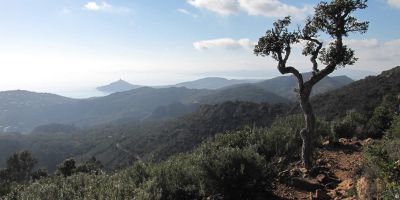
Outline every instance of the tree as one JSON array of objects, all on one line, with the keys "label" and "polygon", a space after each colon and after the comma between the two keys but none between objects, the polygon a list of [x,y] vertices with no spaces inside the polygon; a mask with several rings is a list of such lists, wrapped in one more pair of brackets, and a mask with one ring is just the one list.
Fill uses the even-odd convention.
[{"label": "tree", "polygon": [[32,172],[36,163],[38,162],[36,158],[34,158],[32,154],[28,151],[23,151],[12,154],[8,159],[7,162],[7,167],[8,175],[12,181],[16,181],[18,182],[30,180]]},{"label": "tree", "polygon": [[[313,16],[306,19],[304,27],[297,29],[299,30],[289,31],[289,27],[291,23],[290,17],[278,20],[273,24],[273,28],[267,31],[265,36],[261,37],[255,47],[254,52],[257,56],[272,56],[278,63],[278,69],[281,74],[293,74],[297,79],[300,105],[304,115],[305,124],[305,128],[300,131],[302,142],[302,150],[301,156],[304,167],[308,169],[312,167],[312,156],[313,152],[312,137],[315,131],[315,125],[316,121],[310,100],[310,96],[313,86],[329,74],[333,72],[336,68],[354,64],[357,60],[352,49],[343,44],[343,37],[347,37],[351,33],[365,33],[368,28],[369,22],[359,22],[356,18],[350,15],[357,10],[367,8],[366,0],[334,0],[330,2],[320,2],[315,8],[315,12]],[[292,45],[301,42],[306,42],[302,54],[309,57],[312,65],[312,75],[308,80],[304,80],[302,75],[296,67],[287,66],[287,62],[291,54]],[[334,39],[325,47],[322,41],[320,33],[329,36]],[[323,64],[324,68],[320,70],[318,64]],[[319,59],[320,63],[316,60]]]},{"label": "tree", "polygon": [[61,164],[57,166],[57,170],[56,173],[64,176],[65,177],[71,176],[76,168],[76,163],[74,159],[65,159]]}]

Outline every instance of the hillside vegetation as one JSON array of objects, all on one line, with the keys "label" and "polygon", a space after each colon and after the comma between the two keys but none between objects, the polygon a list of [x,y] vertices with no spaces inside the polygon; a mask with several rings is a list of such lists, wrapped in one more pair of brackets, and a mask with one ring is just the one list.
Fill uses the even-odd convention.
[{"label": "hillside vegetation", "polygon": [[338,116],[344,116],[347,111],[353,110],[361,113],[366,116],[370,116],[374,113],[374,108],[380,104],[384,97],[388,95],[395,97],[400,94],[400,65],[394,68],[383,72],[377,76],[370,76],[366,78],[349,84],[339,89],[319,95],[313,98],[312,102],[316,111],[317,115],[327,117],[328,119],[332,119]]},{"label": "hillside vegetation", "polygon": [[[196,109],[184,109],[182,105],[179,113],[166,107],[183,104],[189,107],[196,107],[196,104],[213,104],[222,103],[226,101],[243,101],[277,103],[285,103],[289,102],[293,99],[295,84],[282,77],[274,81],[262,83],[256,83],[248,85],[231,85],[227,88],[222,88],[217,90],[199,89],[189,89],[185,87],[174,87],[158,88],[142,87],[123,92],[119,92],[103,97],[84,99],[72,99],[56,95],[37,93],[25,91],[12,91],[0,92],[0,131],[7,132],[19,132],[28,133],[37,126],[48,124],[57,123],[72,124],[78,127],[86,127],[110,122],[121,121],[166,119],[178,117],[191,112]],[[339,87],[339,81],[344,86],[347,82],[340,81],[341,78],[334,77],[329,79],[329,84],[324,85],[318,89],[317,93],[328,91]],[[162,117],[153,114],[160,106],[165,109]],[[283,91],[289,92],[292,96],[284,95]],[[201,83],[205,80],[199,80]],[[232,80],[228,82],[233,84]],[[198,82],[190,82],[194,84]],[[172,113],[164,112],[169,111]]]},{"label": "hillside vegetation", "polygon": [[[137,160],[138,156],[144,159],[152,159],[161,160],[176,153],[185,152],[192,149],[203,141],[213,137],[215,134],[248,126],[264,127],[270,125],[273,120],[278,116],[287,114],[287,106],[283,105],[258,104],[247,102],[227,102],[222,104],[200,106],[196,112],[180,118],[166,121],[142,122],[136,122],[132,121],[101,125],[90,128],[81,129],[71,132],[71,129],[67,129],[62,132],[49,132],[48,129],[55,129],[60,127],[46,126],[35,129],[35,133],[30,135],[10,134],[6,134],[0,135],[0,158],[4,159],[13,152],[21,149],[25,149],[29,150],[38,157],[40,166],[47,167],[50,171],[54,170],[56,165],[66,158],[74,157],[80,160],[84,160],[94,156],[100,160],[107,168],[113,168],[119,165],[125,165]],[[0,164],[4,167],[5,160],[1,160]]]}]

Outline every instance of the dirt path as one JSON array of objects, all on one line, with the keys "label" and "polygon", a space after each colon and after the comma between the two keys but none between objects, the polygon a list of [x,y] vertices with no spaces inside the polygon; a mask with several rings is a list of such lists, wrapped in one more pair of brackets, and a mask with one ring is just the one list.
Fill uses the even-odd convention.
[{"label": "dirt path", "polygon": [[[363,164],[362,146],[360,141],[342,140],[339,146],[333,147],[327,146],[318,150],[316,160],[317,166],[323,166],[329,169],[329,173],[332,174],[332,177],[339,180],[339,183],[334,188],[330,189],[323,189],[324,193],[328,194],[331,199],[354,199],[353,194],[355,183],[355,179],[359,170]],[[313,199],[313,195],[315,197],[316,193],[302,190],[285,183],[277,183],[275,189],[274,193],[283,199]],[[316,178],[308,178],[312,180]]]}]

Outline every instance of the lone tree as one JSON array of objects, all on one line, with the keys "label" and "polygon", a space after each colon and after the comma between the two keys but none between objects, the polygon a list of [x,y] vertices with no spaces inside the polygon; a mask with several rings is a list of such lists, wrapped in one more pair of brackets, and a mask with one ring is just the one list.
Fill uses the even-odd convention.
[{"label": "lone tree", "polygon": [[[365,33],[368,28],[369,22],[360,22],[350,14],[359,9],[365,9],[367,6],[367,0],[334,0],[330,2],[321,2],[316,6],[314,15],[306,19],[304,27],[289,32],[289,27],[291,23],[290,17],[286,17],[282,20],[278,20],[273,24],[273,28],[267,31],[265,36],[261,37],[255,47],[254,52],[257,56],[272,56],[278,63],[278,69],[281,74],[292,74],[298,79],[298,86],[300,105],[304,114],[305,126],[300,132],[302,140],[302,145],[301,156],[304,167],[308,169],[312,167],[312,161],[313,149],[312,138],[314,134],[316,121],[310,100],[310,96],[313,86],[336,69],[348,65],[354,64],[357,60],[352,49],[343,44],[343,37],[347,37],[351,33]],[[304,80],[303,75],[294,67],[286,65],[291,53],[292,45],[301,42],[306,42],[302,52],[303,56],[310,56],[310,60],[312,65],[312,75],[308,80]],[[321,34],[334,39],[325,47],[321,39]],[[319,64],[323,64],[324,68],[320,69]]]}]

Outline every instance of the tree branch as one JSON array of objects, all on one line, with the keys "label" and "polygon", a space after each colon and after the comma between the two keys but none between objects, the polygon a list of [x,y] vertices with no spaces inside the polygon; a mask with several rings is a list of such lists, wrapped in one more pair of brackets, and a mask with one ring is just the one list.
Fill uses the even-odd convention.
[{"label": "tree branch", "polygon": [[304,82],[302,74],[295,68],[290,66],[286,66],[286,63],[290,55],[291,51],[291,48],[289,43],[288,45],[285,49],[285,56],[286,57],[282,58],[282,52],[277,52],[279,62],[278,67],[279,72],[282,74],[288,74],[290,73],[294,75],[298,80],[298,84],[300,89],[304,87]]},{"label": "tree branch", "polygon": [[310,36],[306,36],[302,38],[304,40],[316,43],[317,44],[317,48],[311,53],[312,57],[311,55],[310,61],[312,62],[313,66],[313,71],[314,73],[318,73],[319,72],[317,60],[320,50],[322,49],[323,43],[318,40],[314,38],[308,37]]}]

